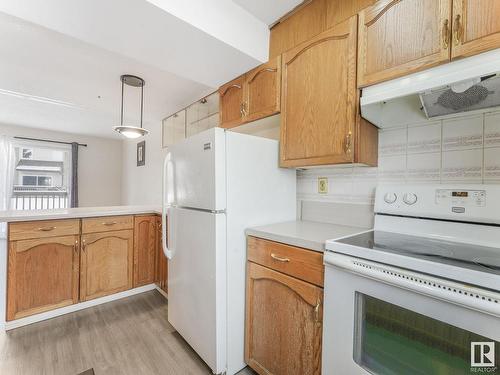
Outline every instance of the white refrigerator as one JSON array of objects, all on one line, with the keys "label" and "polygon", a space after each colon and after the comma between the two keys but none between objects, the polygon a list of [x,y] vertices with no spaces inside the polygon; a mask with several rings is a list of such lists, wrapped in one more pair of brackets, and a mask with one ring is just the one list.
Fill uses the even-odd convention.
[{"label": "white refrigerator", "polygon": [[[168,286],[168,320],[179,333],[208,365],[215,374],[234,374],[246,366],[244,362],[244,345],[246,244],[245,229],[249,227],[296,219],[296,171],[278,168],[279,145],[277,141],[213,128],[198,134],[170,147],[164,163],[163,242],[164,251],[169,261]],[[168,214],[168,236],[166,230],[165,219]]]}]

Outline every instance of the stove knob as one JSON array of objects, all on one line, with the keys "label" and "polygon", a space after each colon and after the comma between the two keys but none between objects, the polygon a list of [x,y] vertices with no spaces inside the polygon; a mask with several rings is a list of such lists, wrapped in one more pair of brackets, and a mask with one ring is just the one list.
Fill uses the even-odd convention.
[{"label": "stove knob", "polygon": [[397,199],[397,195],[394,193],[386,193],[384,196],[384,201],[389,204],[391,204],[395,203]]},{"label": "stove knob", "polygon": [[417,198],[416,194],[412,193],[406,193],[403,198],[404,203],[405,203],[408,205],[412,205],[416,203],[417,202]]}]

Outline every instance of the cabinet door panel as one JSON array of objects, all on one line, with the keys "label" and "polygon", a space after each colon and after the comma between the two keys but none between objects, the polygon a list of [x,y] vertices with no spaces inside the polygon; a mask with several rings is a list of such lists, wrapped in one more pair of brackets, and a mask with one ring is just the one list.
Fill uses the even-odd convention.
[{"label": "cabinet door panel", "polygon": [[323,289],[248,261],[247,278],[246,329],[245,358],[247,363],[260,374],[289,375],[309,375],[321,373],[322,312]]},{"label": "cabinet door panel", "polygon": [[243,114],[242,107],[244,99],[244,87],[245,77],[244,75],[226,84],[219,89],[220,101],[220,106],[219,110],[220,118],[220,127],[229,128],[240,125],[243,121]]},{"label": "cabinet door panel", "polygon": [[154,282],[155,269],[156,243],[156,216],[135,216],[134,233],[134,275],[133,286],[136,287],[152,283]]},{"label": "cabinet door panel", "polygon": [[249,122],[269,116],[278,113],[280,109],[281,77],[281,56],[278,56],[267,63],[260,66],[251,71],[246,74],[246,99],[244,108],[245,112],[245,122]]},{"label": "cabinet door panel", "polygon": [[398,77],[449,61],[450,57],[451,15],[451,0],[380,0],[372,6],[360,12],[359,27],[358,86],[363,86]]},{"label": "cabinet door panel", "polygon": [[80,297],[82,301],[89,300],[129,289],[132,287],[133,255],[133,230],[120,231],[82,235],[81,275],[80,280]]},{"label": "cabinet door panel", "polygon": [[9,243],[8,276],[8,297],[7,320],[12,320],[73,304],[78,302],[79,243],[78,236],[64,236],[60,237],[13,241]]},{"label": "cabinet door panel", "polygon": [[453,27],[452,58],[463,57],[472,55],[496,48],[500,48],[500,1],[496,0],[453,0]]},{"label": "cabinet door panel", "polygon": [[356,118],[356,37],[357,17],[355,16],[305,43],[284,54],[283,58],[281,134],[281,146],[280,150],[281,166],[285,167],[343,163],[353,162],[352,148],[347,146],[352,140],[352,133]]},{"label": "cabinet door panel", "polygon": [[156,283],[163,291],[168,292],[168,260],[165,255],[163,251],[162,244],[162,221],[161,217],[157,217],[157,248]]}]

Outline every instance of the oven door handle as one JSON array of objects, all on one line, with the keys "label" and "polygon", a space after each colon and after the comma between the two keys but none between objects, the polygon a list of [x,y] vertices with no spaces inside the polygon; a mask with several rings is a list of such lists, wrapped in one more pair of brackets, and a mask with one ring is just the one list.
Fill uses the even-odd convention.
[{"label": "oven door handle", "polygon": [[408,270],[336,253],[329,252],[325,254],[325,264],[334,266],[365,277],[417,293],[428,296],[495,316],[500,318],[500,293],[449,280],[433,277],[425,274],[413,272]]}]

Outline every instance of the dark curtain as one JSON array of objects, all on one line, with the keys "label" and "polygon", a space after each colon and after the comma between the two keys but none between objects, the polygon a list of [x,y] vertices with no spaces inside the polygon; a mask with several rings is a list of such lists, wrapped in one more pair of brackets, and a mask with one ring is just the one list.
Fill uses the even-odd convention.
[{"label": "dark curtain", "polygon": [[71,203],[70,207],[75,208],[73,207],[78,207],[78,147],[78,143],[74,142],[71,143],[72,155],[72,161],[71,192]]}]

